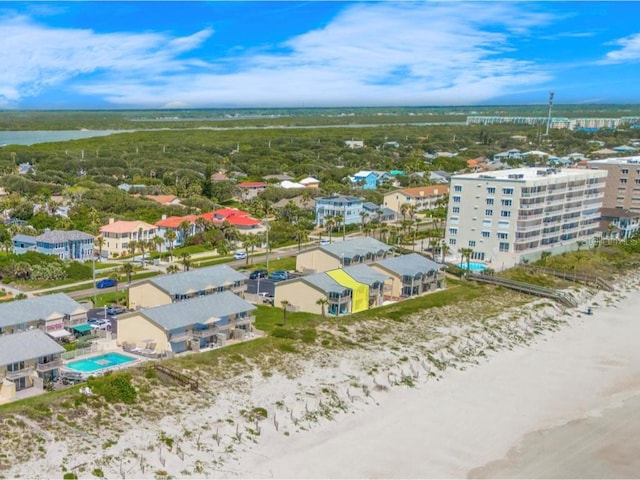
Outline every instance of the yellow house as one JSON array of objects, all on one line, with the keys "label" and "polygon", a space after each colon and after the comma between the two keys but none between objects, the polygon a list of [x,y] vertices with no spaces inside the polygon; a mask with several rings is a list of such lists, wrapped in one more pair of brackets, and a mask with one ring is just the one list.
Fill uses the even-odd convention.
[{"label": "yellow house", "polygon": [[357,264],[370,263],[384,259],[390,252],[392,247],[384,243],[370,237],[361,237],[337,242],[327,245],[320,245],[299,254],[296,259],[296,271],[304,273],[313,273],[324,272]]},{"label": "yellow house", "polygon": [[117,342],[126,350],[147,349],[161,355],[168,352],[179,353],[189,350],[198,351],[203,348],[213,345],[223,345],[227,339],[245,338],[247,334],[252,331],[255,318],[252,312],[257,308],[231,292],[224,292],[205,296],[191,300],[146,309],[122,315],[118,318],[117,331]]},{"label": "yellow house", "polygon": [[114,219],[110,219],[108,224],[101,227],[100,232],[104,240],[102,251],[107,257],[116,257],[132,253],[129,246],[131,241],[148,241],[153,239],[157,234],[157,227],[148,223],[141,221],[114,221]]},{"label": "yellow house", "polygon": [[16,333],[0,336],[0,403],[12,400],[15,396],[15,392],[34,387],[43,388],[46,383],[52,381],[58,374],[58,370],[62,365],[61,355],[65,349],[39,329],[34,329]]},{"label": "yellow house", "polygon": [[417,253],[405,255],[386,259],[376,263],[370,267],[389,277],[385,291],[385,295],[395,300],[420,295],[424,293],[445,287],[445,276],[442,270],[443,266]]},{"label": "yellow house", "polygon": [[242,294],[246,289],[246,281],[247,277],[243,274],[226,265],[218,265],[167,275],[153,277],[129,288],[129,309],[149,308],[220,292],[228,290],[237,294]]}]

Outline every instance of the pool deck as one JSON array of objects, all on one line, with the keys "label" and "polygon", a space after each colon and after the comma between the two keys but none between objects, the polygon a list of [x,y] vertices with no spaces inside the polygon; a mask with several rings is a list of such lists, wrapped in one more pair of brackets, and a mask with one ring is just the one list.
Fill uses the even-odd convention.
[{"label": "pool deck", "polygon": [[[61,371],[61,376],[65,372],[69,372],[81,375],[84,380],[90,376],[102,375],[109,371],[115,371],[137,366],[149,359],[147,358],[135,355],[120,348],[116,348],[108,350],[95,352],[79,356],[64,362]],[[132,361],[116,365],[109,366],[91,371],[83,371],[74,369],[68,366],[71,363],[105,355],[111,354],[116,353],[120,355],[125,356],[132,359]]]}]

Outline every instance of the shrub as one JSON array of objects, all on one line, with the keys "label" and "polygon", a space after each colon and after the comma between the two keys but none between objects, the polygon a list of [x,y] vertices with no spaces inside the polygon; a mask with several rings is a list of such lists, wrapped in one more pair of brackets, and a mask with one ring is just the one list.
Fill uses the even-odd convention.
[{"label": "shrub", "polygon": [[277,338],[292,339],[296,339],[296,334],[293,330],[286,328],[276,327],[272,332],[272,336],[273,336]]},{"label": "shrub", "polygon": [[137,397],[137,393],[131,382],[131,375],[126,372],[107,373],[102,377],[90,377],[88,380],[88,385],[94,393],[101,396],[109,403],[120,403],[131,404],[135,403]]},{"label": "shrub", "polygon": [[315,328],[307,328],[302,330],[301,335],[301,339],[303,342],[311,344],[316,342],[317,336],[317,332]]},{"label": "shrub", "polygon": [[65,474],[64,472],[63,479],[66,480],[77,480],[78,478],[77,474],[73,472],[66,472]]}]

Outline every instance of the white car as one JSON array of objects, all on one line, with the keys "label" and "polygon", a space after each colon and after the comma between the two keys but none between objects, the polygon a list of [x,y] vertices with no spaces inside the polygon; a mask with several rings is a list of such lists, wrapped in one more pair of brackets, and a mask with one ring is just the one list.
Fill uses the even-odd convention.
[{"label": "white car", "polygon": [[91,328],[93,329],[100,330],[111,330],[112,326],[111,325],[111,321],[107,319],[100,319],[96,322],[91,324]]},{"label": "white car", "polygon": [[246,259],[247,258],[247,254],[244,252],[236,252],[233,257],[236,260]]}]

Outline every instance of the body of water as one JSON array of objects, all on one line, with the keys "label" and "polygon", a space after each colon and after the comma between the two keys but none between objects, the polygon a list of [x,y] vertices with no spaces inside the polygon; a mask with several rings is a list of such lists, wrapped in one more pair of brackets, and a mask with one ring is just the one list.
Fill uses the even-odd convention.
[{"label": "body of water", "polygon": [[15,145],[23,145],[27,146],[40,143],[56,142],[81,139],[94,137],[105,136],[113,134],[127,132],[122,130],[63,130],[59,131],[0,131],[0,146]]}]

